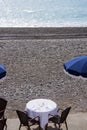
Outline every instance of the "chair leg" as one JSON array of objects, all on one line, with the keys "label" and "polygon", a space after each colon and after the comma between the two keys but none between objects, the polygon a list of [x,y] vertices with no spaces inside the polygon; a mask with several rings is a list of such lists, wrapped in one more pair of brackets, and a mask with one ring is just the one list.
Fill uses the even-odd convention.
[{"label": "chair leg", "polygon": [[20,123],[19,130],[21,129],[21,125]]},{"label": "chair leg", "polygon": [[59,125],[59,130],[60,130],[61,126],[61,124],[57,124]]},{"label": "chair leg", "polygon": [[[58,127],[56,123],[54,123],[55,128],[57,129]],[[59,124],[58,123],[58,125],[59,125]]]},{"label": "chair leg", "polygon": [[39,125],[39,130],[41,130],[40,123]]},{"label": "chair leg", "polygon": [[68,130],[67,122],[65,121],[66,130]]},{"label": "chair leg", "polygon": [[48,122],[45,127],[45,130],[47,130],[48,124]]},{"label": "chair leg", "polygon": [[30,130],[30,127],[28,125],[28,130]]},{"label": "chair leg", "polygon": [[5,130],[7,130],[7,124],[5,124]]}]

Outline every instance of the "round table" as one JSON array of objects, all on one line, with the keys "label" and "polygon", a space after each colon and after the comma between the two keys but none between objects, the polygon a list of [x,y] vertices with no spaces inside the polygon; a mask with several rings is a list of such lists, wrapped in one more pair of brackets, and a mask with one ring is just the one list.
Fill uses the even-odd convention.
[{"label": "round table", "polygon": [[48,123],[49,114],[55,115],[59,113],[57,113],[58,108],[56,103],[53,101],[49,99],[36,99],[29,101],[26,105],[25,111],[27,111],[29,117],[33,118],[37,116],[41,117],[40,118],[40,124],[41,128],[43,128],[44,129],[46,124]]}]

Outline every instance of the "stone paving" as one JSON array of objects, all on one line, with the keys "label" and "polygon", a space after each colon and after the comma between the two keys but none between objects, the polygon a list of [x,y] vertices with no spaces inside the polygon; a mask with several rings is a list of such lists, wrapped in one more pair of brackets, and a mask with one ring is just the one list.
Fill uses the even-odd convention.
[{"label": "stone paving", "polygon": [[[67,119],[68,129],[71,130],[87,130],[87,113],[77,113],[75,114],[69,114]],[[19,128],[19,119],[17,118],[15,119],[8,119],[7,122],[7,126],[8,124],[7,130],[18,130]],[[52,123],[48,125],[48,130],[57,130],[57,127],[56,129]],[[33,126],[32,125],[31,130],[38,130],[38,126]],[[64,123],[62,126],[62,130],[66,130],[65,127]],[[24,127],[22,127],[22,130],[26,130],[26,128]]]}]

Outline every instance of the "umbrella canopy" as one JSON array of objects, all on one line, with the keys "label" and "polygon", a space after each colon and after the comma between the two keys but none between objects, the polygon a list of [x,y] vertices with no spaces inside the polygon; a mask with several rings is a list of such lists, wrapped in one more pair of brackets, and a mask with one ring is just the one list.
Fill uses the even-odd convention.
[{"label": "umbrella canopy", "polygon": [[77,57],[76,57],[64,63],[64,69],[69,73],[73,75],[85,77],[87,77],[87,56],[79,56]]},{"label": "umbrella canopy", "polygon": [[6,70],[4,66],[5,65],[0,64],[0,79],[6,76]]}]

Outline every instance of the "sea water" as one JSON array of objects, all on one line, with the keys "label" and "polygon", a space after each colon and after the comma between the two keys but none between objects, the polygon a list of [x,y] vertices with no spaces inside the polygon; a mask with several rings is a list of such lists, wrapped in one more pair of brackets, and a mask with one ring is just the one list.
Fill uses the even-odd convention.
[{"label": "sea water", "polygon": [[0,0],[0,27],[86,27],[87,25],[87,0]]}]

